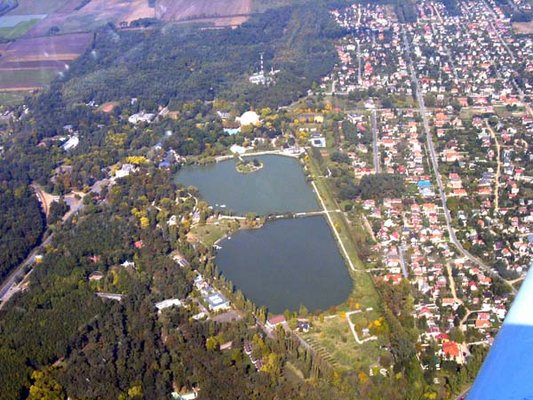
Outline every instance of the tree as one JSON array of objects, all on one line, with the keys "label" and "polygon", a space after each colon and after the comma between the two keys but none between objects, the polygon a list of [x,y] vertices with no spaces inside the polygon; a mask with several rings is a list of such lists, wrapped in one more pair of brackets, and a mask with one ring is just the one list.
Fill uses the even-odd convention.
[{"label": "tree", "polygon": [[53,375],[53,366],[42,370],[37,370],[32,373],[32,377],[33,383],[30,388],[30,393],[28,397],[29,400],[59,400],[66,399],[65,391],[61,385],[56,380]]},{"label": "tree", "polygon": [[70,208],[63,198],[60,198],[59,201],[54,201],[51,203],[48,218],[48,223],[50,224],[54,224],[62,219],[64,215]]}]

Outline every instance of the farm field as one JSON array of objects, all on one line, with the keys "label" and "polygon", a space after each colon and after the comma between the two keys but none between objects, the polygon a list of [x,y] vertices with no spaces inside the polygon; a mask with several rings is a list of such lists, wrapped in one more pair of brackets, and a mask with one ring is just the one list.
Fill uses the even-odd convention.
[{"label": "farm field", "polygon": [[41,69],[37,70],[6,70],[0,71],[0,90],[17,91],[38,89],[51,82],[58,73],[57,71],[49,69]]},{"label": "farm field", "polygon": [[10,16],[27,15],[36,14],[49,14],[60,8],[64,4],[68,1],[66,0],[18,0],[18,6],[5,15]]},{"label": "farm field", "polygon": [[[80,8],[81,0],[19,0],[19,5],[0,20],[0,38],[16,41],[0,45],[0,91],[31,90],[42,87],[50,82],[53,77],[86,50],[92,37],[91,31],[110,22],[120,25],[142,18],[159,18],[165,21],[190,22],[204,22],[217,26],[235,26],[245,22],[252,10],[252,0],[157,0],[155,9],[148,6],[148,0],[92,0]],[[52,30],[59,33],[50,36]]]},{"label": "farm field", "polygon": [[257,13],[264,12],[269,9],[289,5],[294,3],[294,1],[292,0],[252,0],[252,11]]},{"label": "farm field", "polygon": [[91,39],[92,35],[88,33],[81,33],[77,34],[62,35],[33,38],[22,38],[14,42],[0,46],[0,53],[2,54],[0,66],[6,62],[16,62],[20,63],[28,61],[41,61],[48,60],[59,61],[70,61],[78,57],[87,47]]},{"label": "farm field", "polygon": [[30,14],[28,15],[21,15],[3,16],[0,19],[0,28],[12,28],[16,26],[21,23],[30,21],[35,20],[40,20],[46,17],[46,14]]},{"label": "farm field", "polygon": [[18,15],[2,16],[0,19],[0,38],[10,40],[15,39],[23,35],[36,24],[47,16],[46,14],[29,14],[27,15]]},{"label": "farm field", "polygon": [[156,6],[156,17],[166,21],[190,21],[209,22],[217,26],[229,26],[238,25],[244,22],[252,11],[252,0],[197,0],[192,2],[189,0],[158,0]]},{"label": "farm field", "polygon": [[137,19],[154,17],[155,9],[148,7],[148,0],[92,0],[87,4],[81,8],[79,8],[81,0],[67,0],[62,6],[51,13],[40,23],[33,28],[28,34],[32,36],[40,36],[47,35],[51,27],[59,28],[59,33],[85,32],[93,30],[110,22],[112,22],[118,25],[122,22],[130,22]]},{"label": "farm field", "polygon": [[8,27],[6,26],[0,26],[0,38],[10,40],[18,38],[22,36],[30,29],[40,21],[40,19],[30,19],[17,23],[16,25]]},{"label": "farm field", "polygon": [[22,38],[10,43],[1,45],[0,50],[1,57],[0,66],[0,90],[19,90],[23,89],[30,90],[40,88],[47,84],[56,76],[58,72],[64,69],[67,63],[77,58],[88,46],[92,36],[88,33],[52,36],[36,38]]}]

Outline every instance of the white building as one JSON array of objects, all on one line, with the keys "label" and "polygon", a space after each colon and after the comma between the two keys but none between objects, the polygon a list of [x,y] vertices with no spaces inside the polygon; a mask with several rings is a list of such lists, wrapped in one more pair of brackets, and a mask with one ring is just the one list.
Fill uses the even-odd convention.
[{"label": "white building", "polygon": [[215,312],[229,309],[230,307],[230,302],[229,300],[225,298],[225,296],[220,293],[214,292],[205,298],[208,304],[210,309]]},{"label": "white building", "polygon": [[155,305],[159,312],[164,309],[172,307],[182,307],[183,305],[182,301],[178,299],[168,299],[157,303]]},{"label": "white building", "polygon": [[133,124],[137,124],[140,122],[151,122],[155,116],[155,114],[151,113],[146,113],[142,110],[141,112],[131,115],[128,119],[129,122]]},{"label": "white building", "polygon": [[326,146],[326,141],[325,137],[321,136],[315,136],[310,139],[309,140],[312,146],[314,147],[321,148],[325,148]]},{"label": "white building", "polygon": [[78,146],[79,142],[79,139],[77,135],[73,135],[75,136],[70,136],[68,140],[61,146],[64,149],[62,150],[68,151]]},{"label": "white building", "polygon": [[117,170],[115,174],[115,178],[122,178],[127,176],[136,171],[136,169],[134,165],[130,164],[123,164],[121,168],[122,169]]},{"label": "white building", "polygon": [[242,116],[238,118],[238,120],[241,126],[246,126],[251,125],[256,126],[260,125],[260,121],[259,116],[256,112],[252,111],[246,111]]}]

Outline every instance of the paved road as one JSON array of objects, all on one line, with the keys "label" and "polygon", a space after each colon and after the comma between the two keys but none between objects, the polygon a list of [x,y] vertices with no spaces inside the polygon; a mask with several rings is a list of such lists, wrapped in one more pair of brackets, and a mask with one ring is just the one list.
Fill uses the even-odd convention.
[{"label": "paved road", "polygon": [[[34,248],[22,263],[12,271],[8,277],[0,284],[0,309],[4,306],[11,297],[20,290],[19,282],[31,274],[32,270],[31,268],[27,273],[25,271],[27,267],[31,267],[35,262],[35,258],[41,250],[41,249],[52,241],[54,234],[52,233],[44,239],[42,243]],[[83,201],[77,201],[72,203],[70,210],[65,215],[64,220],[69,218],[83,208]],[[103,180],[95,183],[91,188],[90,192],[97,193],[101,193],[102,185],[109,182],[108,180]]]},{"label": "paved road", "polygon": [[400,263],[402,271],[404,278],[408,278],[408,272],[406,267],[405,256],[405,252],[406,248],[405,245],[401,245],[399,248]]},{"label": "paved road", "polygon": [[17,292],[16,285],[24,278],[25,274],[25,269],[35,263],[35,259],[39,252],[41,248],[41,246],[45,246],[50,243],[53,238],[53,233],[44,240],[40,246],[31,251],[27,258],[4,280],[0,287],[0,310],[5,303]]},{"label": "paved road", "polygon": [[371,113],[371,126],[373,138],[373,159],[375,174],[380,173],[380,159],[379,155],[378,136],[377,119],[376,110],[374,109]]},{"label": "paved road", "polygon": [[[423,123],[423,127],[427,142],[427,147],[430,155],[431,165],[435,175],[443,210],[449,235],[450,241],[459,251],[463,256],[476,264],[490,276],[497,275],[494,269],[486,265],[480,260],[464,249],[462,245],[457,238],[452,225],[452,220],[450,212],[447,206],[447,200],[438,166],[437,154],[435,150],[423,95],[415,71],[411,55],[410,43],[402,26],[402,32],[404,47],[406,54],[412,83],[415,85],[416,95]],[[517,291],[511,286],[514,294]]]},{"label": "paved road", "polygon": [[362,61],[361,52],[360,43],[358,39],[356,39],[357,46],[357,50],[358,68],[358,85],[362,86]]},{"label": "paved road", "polygon": [[[520,99],[529,115],[533,117],[533,111],[531,107],[525,98],[525,95],[522,89],[517,83],[515,79],[511,79],[510,81],[517,91],[519,99]],[[489,24],[492,30],[494,31],[500,42],[504,47],[511,58],[512,62],[515,63],[515,57],[513,51],[511,50],[494,25],[493,21],[489,21]],[[493,20],[498,20],[497,16],[489,5],[485,0],[482,1],[485,7],[490,13]],[[514,5],[512,1],[507,2]]]}]

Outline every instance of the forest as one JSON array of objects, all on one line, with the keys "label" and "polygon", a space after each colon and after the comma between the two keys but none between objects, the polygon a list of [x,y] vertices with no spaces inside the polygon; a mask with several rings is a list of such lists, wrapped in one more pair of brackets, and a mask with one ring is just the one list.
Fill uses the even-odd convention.
[{"label": "forest", "polygon": [[[40,105],[46,109],[92,101],[101,102],[137,98],[152,109],[172,101],[211,100],[217,96],[249,103],[256,106],[278,106],[288,104],[305,93],[313,81],[317,81],[331,69],[337,57],[331,41],[342,33],[332,21],[326,9],[317,3],[304,6],[285,7],[268,11],[253,17],[237,29],[213,30],[203,30],[169,25],[149,31],[118,31],[112,26],[108,26],[97,33],[91,50],[74,63],[64,78],[55,82],[51,91],[40,99]],[[280,70],[273,85],[257,86],[247,82],[250,74],[259,70],[259,53],[264,53],[266,67]]]},{"label": "forest", "polygon": [[404,194],[406,189],[404,179],[401,175],[384,173],[363,176],[361,180],[358,184],[354,183],[354,179],[347,173],[342,173],[335,181],[336,188],[339,196],[342,200],[352,199],[359,197],[363,199],[374,199],[380,201],[386,197],[400,197]]},{"label": "forest", "polygon": [[39,202],[32,190],[28,185],[29,180],[24,171],[9,169],[7,163],[0,163],[0,279],[6,277],[13,268],[20,263],[40,240],[44,230],[45,223]]},{"label": "forest", "polygon": [[[129,112],[139,112],[141,105],[154,109],[160,104],[171,102],[173,108],[188,116],[175,124],[168,122],[161,128],[160,135],[167,129],[180,131],[182,135],[171,138],[167,145],[184,155],[203,153],[206,147],[224,137],[220,123],[216,122],[207,129],[199,129],[193,119],[199,111],[206,117],[211,110],[203,105],[202,100],[209,100],[218,92],[236,96],[240,90],[232,87],[241,81],[248,87],[247,74],[257,67],[258,56],[261,51],[284,60],[285,70],[279,77],[279,84],[268,88],[247,87],[251,90],[242,99],[244,106],[254,99],[261,101],[290,101],[288,85],[292,87],[293,99],[304,94],[312,79],[318,79],[327,63],[305,62],[307,57],[321,57],[328,53],[332,64],[335,54],[327,39],[335,34],[326,21],[319,18],[311,29],[299,25],[298,19],[317,15],[306,9],[288,9],[273,11],[257,18],[235,31],[199,31],[172,27],[155,31],[147,35],[131,32],[117,33],[111,26],[96,35],[95,50],[98,57],[94,58],[91,53],[84,56],[73,67],[66,81],[56,81],[50,90],[28,100],[33,118],[25,118],[22,110],[18,110],[20,118],[11,128],[18,133],[12,141],[0,167],[1,198],[0,237],[0,278],[4,276],[25,257],[40,239],[44,229],[44,220],[38,203],[28,185],[35,180],[48,190],[60,194],[72,187],[82,188],[104,177],[103,167],[118,161],[122,153],[105,145],[114,134],[109,128],[115,120],[117,133],[124,129],[119,124],[121,108],[117,109],[114,120],[104,113],[96,113],[90,107],[75,102],[92,100],[96,91],[101,97],[96,100],[136,97],[141,98],[137,106]],[[53,170],[61,164],[61,154],[36,146],[43,139],[64,133],[63,126],[71,124],[79,131],[83,141],[76,153],[85,157],[75,157],[67,181],[61,177],[51,186],[50,180]],[[132,129],[123,142],[124,151],[152,144],[157,138]],[[125,68],[123,79],[111,73],[108,78],[115,82],[91,78],[114,68]],[[77,82],[94,82],[98,84],[85,93]],[[197,101],[194,107],[184,107],[183,102],[188,99]],[[314,34],[317,41],[308,41],[303,38]],[[295,79],[308,74],[310,80]],[[125,84],[115,84],[122,79],[128,80]],[[71,90],[78,96],[74,100]],[[268,24],[270,29],[262,30]]]},{"label": "forest", "polygon": [[[98,195],[86,193],[80,213],[64,223],[60,217],[67,207],[60,201],[53,205],[49,220],[55,235],[53,241],[43,249],[44,259],[29,277],[28,290],[17,294],[0,313],[0,377],[3,399],[84,398],[104,399],[167,398],[170,391],[200,389],[200,399],[349,399],[356,393],[363,398],[402,398],[405,392],[396,388],[418,378],[389,376],[383,382],[362,384],[354,371],[341,374],[282,330],[266,341],[250,312],[234,323],[196,322],[192,317],[197,309],[191,282],[200,271],[238,304],[247,302],[227,287],[212,262],[213,252],[200,245],[192,246],[187,239],[194,207],[202,208],[201,221],[213,212],[192,197],[193,189],[178,187],[172,181],[172,170],[157,169],[158,151],[176,150],[181,156],[215,155],[243,137],[226,137],[212,101],[229,100],[238,111],[282,106],[305,94],[312,84],[328,72],[336,60],[333,40],[342,33],[333,23],[323,1],[266,11],[234,30],[202,30],[168,25],[142,31],[118,31],[112,24],[97,32],[92,47],[50,89],[28,100],[29,114],[21,107],[14,111],[18,118],[8,128],[13,132],[0,168],[2,191],[1,235],[24,241],[3,250],[14,257],[1,265],[11,269],[38,242],[46,224],[29,186],[33,180],[58,195],[75,188],[83,191],[126,159],[148,159],[138,165],[139,171],[121,179]],[[391,197],[403,189],[403,180],[383,175],[355,186],[345,175],[337,180],[346,197],[377,195],[374,188],[381,185]],[[411,331],[401,328],[390,340],[398,374],[405,374],[414,356],[406,340]],[[266,66],[280,70],[271,86],[254,86],[247,81],[250,74],[258,70],[259,54],[264,53]],[[133,126],[127,116],[143,110],[158,112],[165,105],[179,116]],[[80,145],[67,153],[56,143],[69,129],[79,132]],[[266,361],[258,373],[243,351],[244,340],[254,343],[254,353]],[[154,303],[169,298],[185,299],[187,307],[158,312]],[[117,101],[112,113],[101,112],[89,102]],[[349,166],[343,153],[334,155],[339,175]],[[174,251],[182,254],[191,265],[181,268],[170,258]],[[270,128],[259,128],[264,135],[278,135],[282,123],[273,121]],[[408,320],[405,311],[398,317],[391,302],[390,325]],[[120,294],[121,301],[100,299],[96,292]],[[1,246],[11,246],[19,242],[5,239]],[[390,293],[393,299],[406,293]],[[173,215],[178,223],[168,223]]]},{"label": "forest", "polygon": [[[85,398],[104,399],[165,399],[172,390],[200,388],[201,399],[238,399],[263,398],[320,399],[330,395],[340,399],[348,399],[349,395],[321,378],[309,353],[301,348],[297,339],[286,337],[282,330],[275,340],[266,342],[250,325],[255,323],[249,315],[237,323],[196,322],[191,318],[194,306],[157,313],[154,303],[169,297],[186,298],[191,291],[192,269],[198,269],[207,275],[215,273],[205,249],[194,249],[183,240],[187,232],[186,224],[175,227],[164,223],[169,215],[189,215],[194,205],[194,199],[177,203],[174,197],[188,198],[186,190],[175,187],[167,171],[145,170],[123,180],[108,190],[107,202],[89,199],[81,215],[59,228],[43,260],[31,276],[29,291],[14,298],[10,307],[0,311],[0,381],[4,382],[1,399]],[[257,352],[268,360],[263,372],[257,373],[243,351],[243,340],[253,341]],[[288,360],[314,379],[314,384],[295,378],[286,369]],[[168,255],[176,248],[190,260],[190,267],[180,268]],[[102,300],[96,296],[95,291],[119,293],[125,297],[121,301]],[[88,278],[97,270],[105,276],[97,282]],[[120,267],[123,260],[134,260],[134,267]],[[220,344],[232,342],[231,350],[221,351]]]}]

